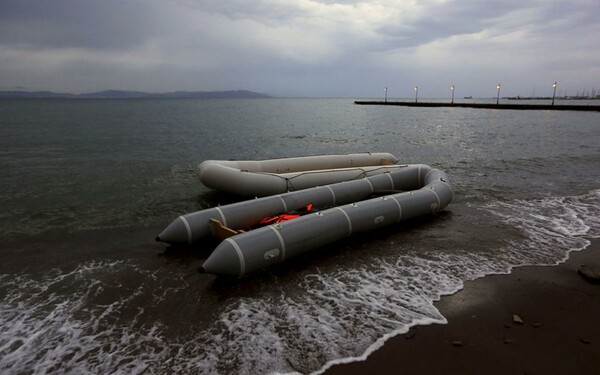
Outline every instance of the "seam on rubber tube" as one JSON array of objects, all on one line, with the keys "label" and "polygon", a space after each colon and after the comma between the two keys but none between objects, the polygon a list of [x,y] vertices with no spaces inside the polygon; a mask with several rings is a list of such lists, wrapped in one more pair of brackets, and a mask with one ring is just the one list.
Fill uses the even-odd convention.
[{"label": "seam on rubber tube", "polygon": [[245,260],[242,252],[241,249],[237,243],[231,238],[228,238],[224,240],[228,242],[233,246],[233,247],[237,254],[240,262],[240,272],[239,277],[241,278],[245,273]]}]

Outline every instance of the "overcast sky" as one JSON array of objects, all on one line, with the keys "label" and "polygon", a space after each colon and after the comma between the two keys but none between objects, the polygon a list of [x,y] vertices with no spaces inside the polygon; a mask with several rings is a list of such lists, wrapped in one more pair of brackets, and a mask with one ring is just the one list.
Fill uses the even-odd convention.
[{"label": "overcast sky", "polygon": [[182,90],[201,91],[246,89],[277,96],[381,97],[387,85],[389,97],[412,97],[414,85],[419,85],[419,97],[449,97],[451,85],[456,85],[456,96],[496,96],[496,84],[502,84],[502,95],[552,95],[552,83],[557,80],[560,93],[573,95],[582,90],[600,89],[600,0],[537,1],[521,0],[387,0],[371,1],[349,0],[0,0],[0,90],[44,90],[78,93],[112,89],[163,92]]}]

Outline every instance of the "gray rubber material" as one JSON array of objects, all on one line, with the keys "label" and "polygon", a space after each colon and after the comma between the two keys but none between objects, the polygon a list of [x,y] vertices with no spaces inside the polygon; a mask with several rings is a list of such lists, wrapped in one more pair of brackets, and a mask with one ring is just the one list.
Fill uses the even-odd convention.
[{"label": "gray rubber material", "polygon": [[[449,205],[453,198],[453,192],[444,172],[424,166],[420,166],[404,170],[416,182],[420,182],[420,189],[343,205],[277,224],[271,225],[233,236],[223,241],[213,252],[202,266],[206,272],[221,275],[240,277],[284,261],[295,256],[342,239],[354,233],[368,231],[419,216],[435,213]],[[403,181],[406,185],[410,185],[410,181]]]}]

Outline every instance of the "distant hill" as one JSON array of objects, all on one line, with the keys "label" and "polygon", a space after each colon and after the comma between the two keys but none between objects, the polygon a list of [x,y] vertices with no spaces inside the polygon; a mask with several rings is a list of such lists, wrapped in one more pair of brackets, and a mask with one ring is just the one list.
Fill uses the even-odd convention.
[{"label": "distant hill", "polygon": [[48,91],[0,91],[0,99],[5,98],[61,98],[84,99],[113,99],[136,98],[203,98],[207,99],[214,98],[268,98],[271,96],[247,90],[221,91],[180,91],[164,93],[151,93],[136,91],[107,90],[98,92],[82,94],[56,93]]},{"label": "distant hill", "polygon": [[77,95],[70,94],[64,93],[57,93],[46,91],[33,91],[35,92],[27,91],[0,91],[0,99],[3,98],[66,98],[77,97]]}]

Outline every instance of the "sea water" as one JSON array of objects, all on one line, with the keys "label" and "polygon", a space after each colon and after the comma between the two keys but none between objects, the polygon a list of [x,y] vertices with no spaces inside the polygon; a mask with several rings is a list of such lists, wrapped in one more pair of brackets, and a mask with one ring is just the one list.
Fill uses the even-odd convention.
[{"label": "sea water", "polygon": [[[330,365],[364,358],[391,336],[404,333],[412,326],[447,322],[433,304],[439,297],[461,290],[464,281],[508,271],[519,265],[553,265],[565,260],[570,251],[584,249],[600,232],[600,113],[356,106],[352,99],[146,100],[1,100],[0,107],[0,373],[319,373]],[[243,280],[232,281],[197,272],[215,244],[208,241],[186,250],[166,251],[153,237],[176,216],[234,200],[204,187],[197,178],[196,165],[205,159],[259,159],[306,155],[376,151],[393,153],[404,163],[424,163],[447,171],[456,194],[454,202],[442,213],[352,237]]]}]

